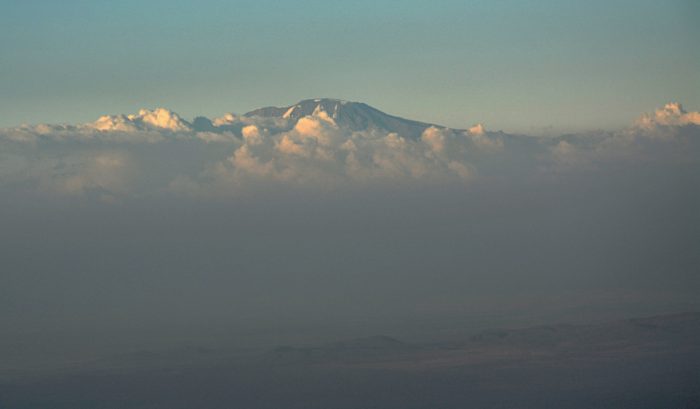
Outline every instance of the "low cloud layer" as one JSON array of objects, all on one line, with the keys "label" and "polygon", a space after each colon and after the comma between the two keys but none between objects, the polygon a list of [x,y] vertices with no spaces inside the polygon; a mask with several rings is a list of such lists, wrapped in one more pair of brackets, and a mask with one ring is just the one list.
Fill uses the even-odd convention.
[{"label": "low cloud layer", "polygon": [[234,196],[246,190],[278,186],[301,186],[325,189],[384,185],[467,184],[474,181],[555,175],[563,172],[600,170],[610,166],[634,165],[645,161],[696,162],[700,134],[700,112],[685,112],[680,104],[670,103],[651,114],[644,114],[628,128],[620,131],[570,135],[554,138],[534,137],[487,131],[481,123],[463,131],[427,125],[418,136],[398,133],[382,126],[382,118],[360,130],[347,126],[349,119],[338,117],[338,102],[332,112],[320,103],[307,115],[300,114],[301,106],[294,106],[281,116],[229,115],[211,120],[200,116],[191,122],[166,109],[142,110],[137,114],[104,116],[91,123],[76,125],[34,125],[0,130],[0,189],[24,193],[30,192],[59,195],[96,197],[107,201],[161,194],[196,196]]},{"label": "low cloud layer", "polygon": [[[273,328],[375,321],[377,329],[418,319],[462,326],[473,314],[531,314],[550,321],[579,319],[583,310],[598,318],[616,309],[624,316],[696,308],[700,279],[697,274],[699,237],[700,131],[696,115],[673,103],[617,131],[544,137],[505,134],[477,125],[462,131],[388,116],[361,104],[310,100],[292,107],[263,109],[251,114],[187,120],[165,109],[103,118],[89,124],[24,126],[0,131],[0,255],[3,271],[0,284],[0,326],[20,332],[36,327],[76,328],[83,335],[86,327],[181,325],[219,324],[234,331],[247,327]],[[538,307],[521,308],[538,299],[553,300]],[[584,300],[586,305],[572,305],[573,299]]]}]

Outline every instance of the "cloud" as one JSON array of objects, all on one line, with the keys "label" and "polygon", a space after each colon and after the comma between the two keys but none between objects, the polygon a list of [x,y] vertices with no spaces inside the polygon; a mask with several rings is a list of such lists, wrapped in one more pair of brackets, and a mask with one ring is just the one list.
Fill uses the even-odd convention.
[{"label": "cloud", "polygon": [[650,114],[644,114],[629,127],[619,131],[609,132],[601,131],[563,136],[550,139],[554,142],[549,144],[549,154],[540,158],[546,168],[558,171],[563,169],[576,170],[605,170],[612,166],[629,166],[654,163],[682,163],[696,162],[700,147],[700,112],[686,112],[679,103],[670,103]]},{"label": "cloud", "polygon": [[469,134],[476,136],[479,135],[484,135],[486,134],[486,130],[484,126],[480,123],[473,126],[468,129]]},{"label": "cloud", "polygon": [[423,141],[430,147],[431,151],[439,154],[444,152],[446,140],[446,132],[442,130],[435,127],[430,127],[424,131],[421,140]]},{"label": "cloud", "polygon": [[242,136],[246,143],[252,145],[256,145],[262,143],[260,130],[257,126],[253,125],[249,125],[242,128]]},{"label": "cloud", "polygon": [[673,126],[673,127],[693,125],[700,125],[700,112],[686,112],[680,103],[668,103],[662,108],[658,109],[652,114],[644,114],[637,122],[637,126],[643,129],[652,129],[659,126]]},{"label": "cloud", "polygon": [[[198,133],[203,134],[198,137],[203,140],[229,140],[228,136],[216,137],[212,136],[210,132],[196,132],[193,125],[181,118],[178,114],[163,108],[158,108],[153,110],[141,109],[138,114],[122,115],[105,115],[90,123],[71,125],[41,124],[32,126],[28,125],[0,130],[0,138],[17,142],[36,143],[41,140],[60,141],[81,141],[88,142],[92,141],[137,143],[141,142],[152,143],[163,141],[169,138],[182,138],[187,139],[196,138]],[[227,133],[225,128],[214,132],[222,134]]]},{"label": "cloud", "polygon": [[94,156],[84,157],[66,167],[65,173],[50,180],[51,187],[64,194],[84,194],[91,190],[100,192],[100,198],[111,198],[115,194],[124,193],[127,189],[127,178],[126,171],[128,161],[125,155],[117,153],[99,153]]},{"label": "cloud", "polygon": [[157,129],[175,132],[183,132],[192,130],[192,125],[184,120],[177,114],[169,110],[162,108],[158,108],[153,110],[141,109],[138,114],[132,115],[123,115],[103,116],[93,123],[86,126],[102,131],[114,131],[131,132],[139,130]]},{"label": "cloud", "polygon": [[591,162],[591,156],[590,152],[583,150],[575,144],[566,140],[561,140],[550,148],[551,158],[555,165],[560,168],[576,168],[580,169],[584,167],[589,167]]},{"label": "cloud", "polygon": [[4,167],[0,167],[0,188],[6,193],[18,190],[60,197],[91,197],[104,201],[114,201],[131,193],[132,183],[138,175],[131,159],[127,153],[110,149],[98,150],[78,150],[74,152],[49,152],[41,151],[28,155],[17,153],[1,157]]},{"label": "cloud", "polygon": [[207,143],[233,143],[238,142],[239,138],[235,134],[231,132],[224,132],[220,133],[212,132],[197,132],[195,137]]},{"label": "cloud", "polygon": [[116,198],[152,194],[164,191],[203,195],[228,195],[265,186],[314,186],[326,188],[375,185],[467,184],[475,180],[539,177],[544,172],[567,170],[588,171],[647,161],[697,161],[700,112],[686,112],[679,104],[669,104],[652,114],[646,115],[623,131],[568,135],[555,138],[519,136],[487,131],[481,123],[463,131],[428,125],[419,136],[408,136],[374,127],[359,131],[343,126],[319,106],[310,114],[296,119],[228,115],[212,120],[200,117],[191,123],[166,109],[142,110],[137,114],[104,116],[92,123],[75,125],[35,125],[0,130],[0,188],[34,189],[57,194],[83,196],[92,192]]}]

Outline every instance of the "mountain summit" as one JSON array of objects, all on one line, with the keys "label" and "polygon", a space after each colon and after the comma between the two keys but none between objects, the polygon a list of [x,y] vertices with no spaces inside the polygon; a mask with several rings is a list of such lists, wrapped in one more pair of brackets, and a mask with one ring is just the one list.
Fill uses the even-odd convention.
[{"label": "mountain summit", "polygon": [[257,117],[285,119],[295,122],[306,116],[312,116],[324,111],[339,127],[355,131],[376,130],[386,132],[394,132],[406,137],[419,138],[425,129],[432,126],[442,128],[441,126],[410,120],[387,114],[364,103],[325,98],[326,99],[310,99],[301,101],[296,104],[285,107],[264,107],[247,113],[243,116],[251,118]]}]

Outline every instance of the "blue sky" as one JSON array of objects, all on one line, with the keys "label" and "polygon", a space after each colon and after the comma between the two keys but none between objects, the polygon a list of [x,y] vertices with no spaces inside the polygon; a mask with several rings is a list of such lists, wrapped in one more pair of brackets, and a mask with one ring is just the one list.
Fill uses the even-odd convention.
[{"label": "blue sky", "polygon": [[216,116],[228,112],[243,112],[260,106],[289,104],[308,97],[333,97],[366,102],[391,114],[463,128],[479,121],[491,129],[535,133],[551,127],[556,131],[620,127],[668,101],[679,101],[691,109],[700,108],[700,24],[700,3],[694,0],[520,1],[319,1],[92,1],[3,1],[0,16],[0,126],[42,122],[88,122],[103,114],[135,112],[141,107],[165,106],[189,118],[198,115]]}]

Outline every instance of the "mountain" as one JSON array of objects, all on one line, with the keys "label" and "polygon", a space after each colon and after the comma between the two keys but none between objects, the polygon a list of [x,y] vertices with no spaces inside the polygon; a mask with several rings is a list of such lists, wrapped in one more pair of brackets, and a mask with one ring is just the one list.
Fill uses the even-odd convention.
[{"label": "mountain", "polygon": [[700,339],[700,313],[682,313],[676,314],[631,319],[586,325],[557,324],[516,329],[496,329],[484,331],[471,337],[462,347],[483,347],[544,348],[554,351],[558,348],[565,348],[570,352],[582,347],[595,348],[600,352],[605,348],[634,345],[641,348],[651,345],[658,347],[664,344],[675,344],[681,340]]},{"label": "mountain", "polygon": [[[171,133],[206,132],[211,133],[232,133],[240,137],[244,127],[254,125],[273,134],[292,130],[303,117],[322,117],[327,121],[331,120],[343,131],[376,131],[382,133],[395,133],[406,138],[418,139],[428,127],[445,128],[443,126],[406,119],[385,113],[364,103],[325,98],[304,100],[288,107],[266,107],[253,110],[243,115],[227,114],[220,118],[195,117],[192,121],[186,120],[175,112],[164,108],[142,109],[136,114],[103,115],[93,122],[74,126],[52,125],[43,125],[39,127],[30,127],[41,133],[47,133],[43,130],[48,127],[55,130],[78,129],[90,131],[131,133],[152,131]],[[468,131],[473,134],[484,134],[483,128],[474,127]]]},{"label": "mountain", "polygon": [[83,365],[73,362],[64,369],[30,368],[23,377],[11,369],[0,374],[0,408],[47,408],[62,409],[95,408],[95,402],[104,403],[101,407],[198,408],[244,407],[249,408],[385,408],[389,409],[424,408],[459,409],[466,408],[546,408],[569,409],[609,408],[622,409],[700,408],[700,314],[688,313],[582,325],[555,325],[486,331],[459,344],[448,343],[412,344],[383,335],[302,347],[281,347],[271,351],[186,347],[155,351],[144,351]]},{"label": "mountain", "polygon": [[378,368],[421,368],[426,369],[488,365],[510,362],[547,363],[554,366],[569,364],[571,360],[582,362],[613,359],[642,362],[651,354],[661,357],[677,355],[700,359],[700,313],[681,313],[590,324],[559,324],[510,329],[485,330],[461,341],[436,342],[429,344],[411,344],[386,336],[375,336],[313,346],[281,346],[267,354],[267,358],[272,363],[288,365],[309,364],[329,364],[364,365],[370,363]]},{"label": "mountain", "polygon": [[154,110],[141,109],[138,114],[128,115],[106,115],[101,117],[96,121],[89,125],[91,128],[102,131],[120,131],[124,132],[141,131],[155,129],[176,132],[187,132],[193,129],[191,124],[183,119],[177,114],[167,109],[162,108],[158,108]]},{"label": "mountain", "polygon": [[364,103],[344,101],[345,100],[327,99],[310,99],[301,101],[296,104],[285,107],[265,107],[248,112],[244,116],[248,118],[268,118],[285,119],[294,123],[303,117],[317,115],[321,112],[325,112],[339,127],[355,131],[362,131],[375,130],[385,132],[394,132],[402,136],[413,138],[419,138],[425,129],[432,126],[444,128],[441,126],[410,120],[387,114]]}]

